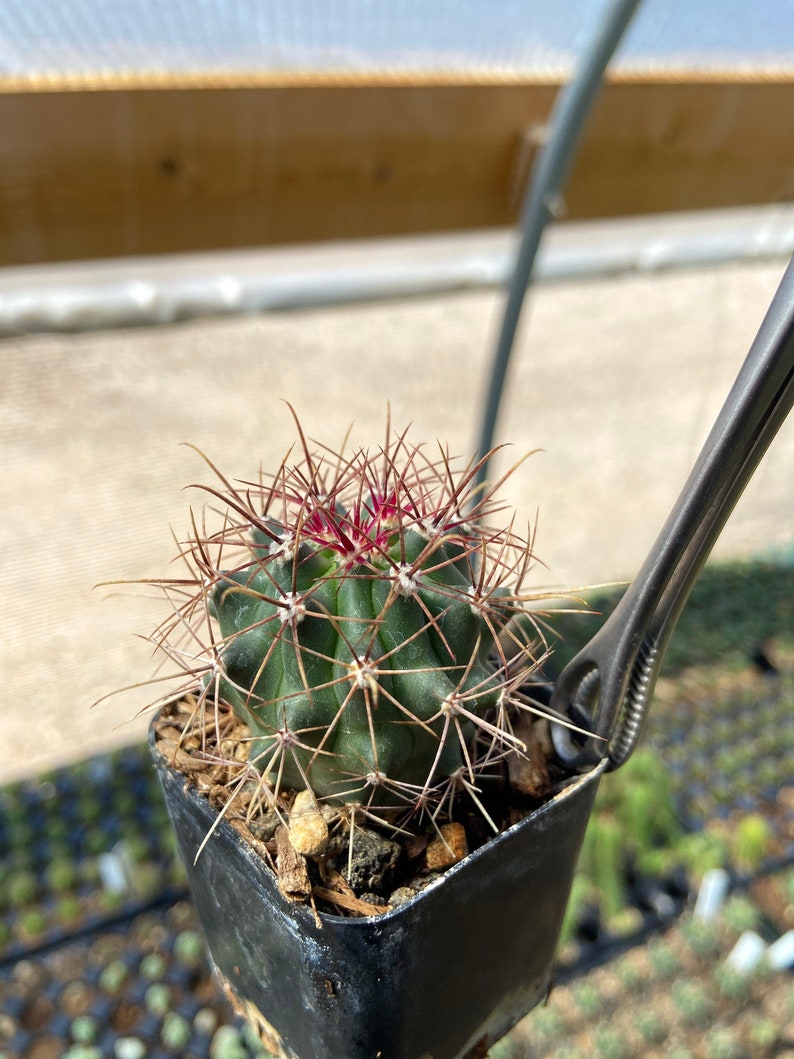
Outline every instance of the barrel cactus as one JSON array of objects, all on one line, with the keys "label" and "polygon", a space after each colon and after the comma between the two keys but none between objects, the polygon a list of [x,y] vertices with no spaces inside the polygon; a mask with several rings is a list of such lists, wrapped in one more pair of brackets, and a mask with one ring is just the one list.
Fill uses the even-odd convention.
[{"label": "barrel cactus", "polygon": [[[250,728],[249,758],[273,793],[309,789],[319,802],[360,804],[377,813],[439,805],[461,784],[474,793],[483,771],[495,769],[505,756],[528,753],[516,718],[536,709],[530,686],[544,648],[531,617],[517,622],[532,598],[521,586],[532,561],[530,544],[508,527],[494,528],[495,490],[476,486],[478,465],[470,463],[458,470],[445,450],[434,454],[391,431],[376,453],[335,454],[325,447],[313,448],[299,428],[301,457],[256,482],[204,487],[225,505],[222,526],[214,532],[196,532],[182,550],[193,568],[194,580],[167,583],[182,595],[160,645],[174,658],[179,656],[208,709],[229,708]],[[170,643],[175,629],[190,630],[187,645]],[[199,631],[211,627],[211,642]]]}]

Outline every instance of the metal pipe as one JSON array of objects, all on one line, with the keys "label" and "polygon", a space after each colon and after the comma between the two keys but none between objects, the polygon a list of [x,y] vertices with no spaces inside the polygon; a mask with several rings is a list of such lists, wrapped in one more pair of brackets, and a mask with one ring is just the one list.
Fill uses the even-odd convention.
[{"label": "metal pipe", "polygon": [[[234,316],[502,287],[509,281],[514,232],[495,231],[317,246],[295,250],[242,251],[0,269],[0,338],[35,333],[70,333],[138,326],[155,326],[222,315]],[[565,224],[548,230],[535,262],[532,282],[545,283],[652,273],[733,263],[786,259],[794,252],[794,208],[786,203],[774,206]]]},{"label": "metal pipe", "polygon": [[[478,459],[484,457],[492,448],[500,402],[515,336],[524,300],[543,233],[549,221],[562,214],[564,207],[562,191],[584,128],[607,66],[622,38],[639,4],[639,0],[612,0],[599,24],[595,37],[585,50],[575,76],[558,94],[551,116],[548,140],[541,150],[534,168],[522,212],[521,239],[490,373],[478,449]],[[488,462],[481,466],[478,477],[481,482],[487,477]]]}]

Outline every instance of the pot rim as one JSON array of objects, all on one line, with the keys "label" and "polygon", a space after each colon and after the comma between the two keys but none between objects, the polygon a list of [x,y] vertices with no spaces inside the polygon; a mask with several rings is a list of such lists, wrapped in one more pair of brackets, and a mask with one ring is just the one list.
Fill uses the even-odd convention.
[{"label": "pot rim", "polygon": [[[369,916],[344,916],[318,910],[317,914],[322,919],[356,929],[371,929],[374,924],[385,923],[407,913],[423,898],[428,896],[444,884],[453,880],[460,872],[473,869],[485,856],[491,856],[523,830],[544,822],[544,818],[553,814],[559,805],[593,782],[597,782],[609,765],[609,759],[605,755],[590,771],[573,777],[562,790],[514,824],[491,837],[461,860],[447,869],[416,893],[398,905],[380,913]],[[170,773],[183,779],[190,795],[201,800],[218,818],[218,812],[188,775],[171,765],[166,756],[158,750],[155,735],[155,724],[169,704],[165,704],[153,717],[149,727],[149,746],[156,760]],[[275,874],[249,843],[224,817],[217,826],[230,828],[244,847],[272,876],[275,884]],[[314,914],[308,905],[302,902],[294,902],[293,909],[301,909],[314,920]]]}]

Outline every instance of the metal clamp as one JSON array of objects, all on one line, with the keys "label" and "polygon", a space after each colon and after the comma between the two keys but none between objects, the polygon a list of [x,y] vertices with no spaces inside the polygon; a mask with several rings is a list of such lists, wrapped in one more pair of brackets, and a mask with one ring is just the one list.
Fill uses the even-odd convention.
[{"label": "metal clamp", "polygon": [[552,727],[557,756],[569,767],[586,770],[606,755],[612,770],[625,762],[639,743],[658,673],[672,632],[693,586],[721,530],[762,457],[794,403],[794,259],[790,263],[737,378],[682,491],[643,566],[608,621],[562,672],[552,695],[551,708],[591,734],[585,736],[559,723]]}]

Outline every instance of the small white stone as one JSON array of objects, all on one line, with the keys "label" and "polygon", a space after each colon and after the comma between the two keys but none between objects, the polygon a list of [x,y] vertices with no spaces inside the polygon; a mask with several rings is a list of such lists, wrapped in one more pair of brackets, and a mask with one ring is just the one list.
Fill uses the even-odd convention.
[{"label": "small white stone", "polygon": [[307,789],[297,794],[289,815],[289,832],[291,844],[297,853],[307,856],[320,854],[326,849],[328,842],[328,825],[319,808],[313,793]]}]

